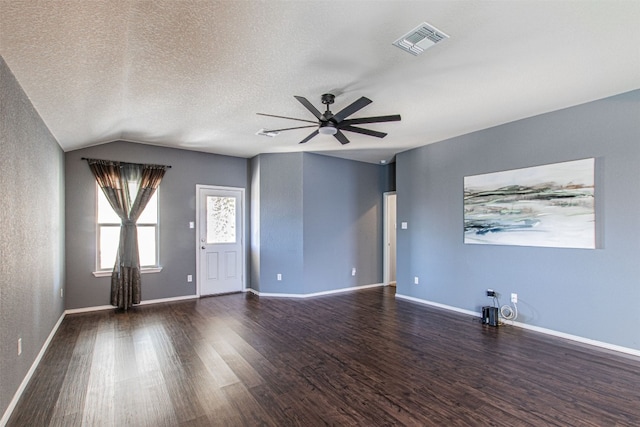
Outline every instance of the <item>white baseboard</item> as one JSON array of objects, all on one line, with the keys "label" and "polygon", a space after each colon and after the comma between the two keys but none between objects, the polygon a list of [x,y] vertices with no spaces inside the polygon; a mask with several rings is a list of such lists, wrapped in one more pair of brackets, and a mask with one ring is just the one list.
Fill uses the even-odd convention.
[{"label": "white baseboard", "polygon": [[102,306],[96,306],[80,308],[73,309],[69,309],[65,310],[65,315],[69,314],[73,314],[89,312],[99,311],[103,310],[114,309],[114,306],[110,305],[104,305]]},{"label": "white baseboard", "polygon": [[374,284],[364,285],[319,292],[304,294],[275,293],[267,293],[254,290],[250,288],[245,290],[259,296],[266,297],[294,298],[308,298],[328,295],[353,291],[377,287],[382,287],[386,285],[383,283],[378,283]]},{"label": "white baseboard", "polygon": [[[173,297],[158,299],[141,301],[140,306],[160,303],[180,301],[200,298],[196,295],[188,295],[186,296]],[[111,309],[115,309],[115,307],[111,305],[104,305],[100,306],[96,306],[65,310],[65,314],[72,314],[89,312],[105,310]]]},{"label": "white baseboard", "polygon": [[8,421],[11,415],[23,393],[51,342],[53,338],[60,326],[65,316],[65,312],[63,312],[51,331],[38,354],[24,378],[0,420],[0,427],[4,427]]},{"label": "white baseboard", "polygon": [[455,307],[443,304],[421,299],[401,294],[396,293],[395,297],[415,302],[422,304],[436,307],[469,315],[476,316],[480,317],[480,314],[476,312]]},{"label": "white baseboard", "polygon": [[140,301],[142,302],[138,305],[146,305],[162,303],[169,302],[181,301],[194,299],[198,299],[200,297],[197,295],[185,295],[187,296],[172,297],[159,299]]},{"label": "white baseboard", "polygon": [[[517,327],[530,330],[549,335],[574,341],[593,346],[631,355],[640,357],[640,350],[635,349],[595,340],[583,337],[565,333],[520,322],[514,321],[509,321],[508,324]],[[437,307],[448,310],[477,317],[481,317],[481,313],[463,309],[413,297],[396,293],[396,298],[404,299],[426,305]]]},{"label": "white baseboard", "polygon": [[[0,427],[4,427],[8,421],[13,411],[23,392],[40,362],[50,343],[66,315],[71,314],[91,312],[112,309],[115,307],[107,304],[102,306],[97,306],[65,310],[58,320],[26,375],[5,412],[0,420]],[[139,305],[145,305],[168,302],[197,299],[197,295],[184,296],[142,301]]]},{"label": "white baseboard", "polygon": [[640,350],[630,348],[608,343],[574,335],[561,332],[527,324],[515,321],[509,323],[514,326],[550,335],[598,347],[640,357]]}]

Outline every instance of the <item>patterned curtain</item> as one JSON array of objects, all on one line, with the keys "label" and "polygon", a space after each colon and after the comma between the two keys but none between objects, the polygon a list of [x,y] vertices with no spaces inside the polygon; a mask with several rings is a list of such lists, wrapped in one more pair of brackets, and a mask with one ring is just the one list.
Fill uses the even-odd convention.
[{"label": "patterned curtain", "polygon": [[[126,311],[134,304],[139,304],[141,300],[141,284],[137,229],[136,222],[142,212],[159,185],[166,171],[169,166],[136,164],[92,159],[86,159],[95,178],[114,211],[119,216],[121,223],[119,247],[113,272],[111,278],[111,304]],[[128,183],[134,183],[138,191],[132,201]]]}]

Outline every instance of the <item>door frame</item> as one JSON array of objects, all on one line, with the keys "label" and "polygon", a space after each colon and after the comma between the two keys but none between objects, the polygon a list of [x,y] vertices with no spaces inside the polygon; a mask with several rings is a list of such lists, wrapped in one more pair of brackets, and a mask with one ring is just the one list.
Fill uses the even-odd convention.
[{"label": "door frame", "polygon": [[[387,287],[390,283],[390,260],[391,256],[390,249],[390,233],[392,225],[389,222],[390,218],[388,210],[389,210],[389,196],[396,196],[396,210],[397,208],[397,196],[396,191],[383,192],[383,284]],[[396,259],[396,267],[397,265],[397,257]],[[396,236],[396,242],[397,240],[397,234]],[[396,249],[396,255],[397,253],[397,247]],[[397,218],[397,211],[396,216]]]},{"label": "door frame", "polygon": [[196,254],[196,296],[201,297],[201,288],[200,265],[201,261],[199,236],[200,230],[200,217],[201,201],[200,193],[202,190],[223,191],[240,191],[241,217],[240,220],[242,228],[241,235],[241,266],[242,284],[241,291],[245,293],[247,289],[246,254],[246,246],[247,226],[245,218],[246,202],[246,193],[245,188],[240,187],[218,186],[214,185],[196,184],[196,210],[195,233],[194,237]]}]

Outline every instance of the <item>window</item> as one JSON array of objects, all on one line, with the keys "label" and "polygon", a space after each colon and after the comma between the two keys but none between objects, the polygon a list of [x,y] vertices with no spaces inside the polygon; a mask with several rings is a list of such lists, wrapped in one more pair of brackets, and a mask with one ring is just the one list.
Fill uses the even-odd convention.
[{"label": "window", "polygon": [[[102,190],[96,186],[98,198],[97,217],[97,272],[111,272],[115,263],[119,242],[121,221],[110,205]],[[159,235],[158,218],[158,188],[138,219],[137,224],[140,266],[142,271],[152,269],[156,271],[159,266],[158,257],[158,239]],[[130,193],[133,199],[137,193],[136,182],[129,182]]]}]

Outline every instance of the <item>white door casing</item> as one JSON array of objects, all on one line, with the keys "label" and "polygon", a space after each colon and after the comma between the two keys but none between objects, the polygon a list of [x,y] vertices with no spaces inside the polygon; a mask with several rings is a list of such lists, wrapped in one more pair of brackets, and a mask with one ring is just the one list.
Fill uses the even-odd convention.
[{"label": "white door casing", "polygon": [[196,185],[197,200],[196,205],[197,217],[196,235],[197,251],[197,295],[202,296],[244,291],[245,286],[244,279],[245,252],[244,227],[244,189],[239,188]]},{"label": "white door casing", "polygon": [[395,284],[396,280],[396,237],[397,227],[396,221],[397,197],[395,192],[388,192],[383,194],[383,225],[384,229],[383,270],[383,281],[385,285]]}]

